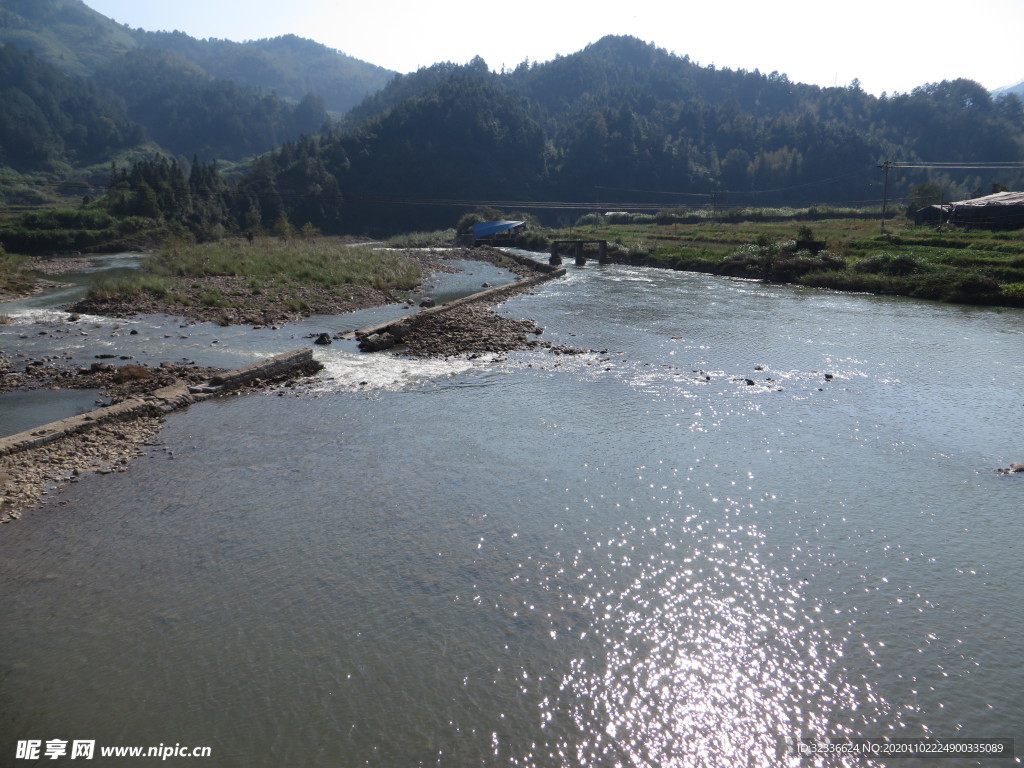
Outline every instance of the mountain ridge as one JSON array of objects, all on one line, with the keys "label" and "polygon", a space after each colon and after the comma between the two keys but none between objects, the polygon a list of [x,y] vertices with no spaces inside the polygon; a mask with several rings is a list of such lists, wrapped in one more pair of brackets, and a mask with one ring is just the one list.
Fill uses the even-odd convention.
[{"label": "mountain ridge", "polygon": [[[881,163],[892,161],[902,169],[891,177],[888,195],[904,196],[915,183],[930,182],[948,199],[1024,184],[1024,102],[1013,93],[995,98],[978,83],[964,79],[924,85],[907,94],[872,96],[853,83],[841,88],[794,83],[785,74],[707,67],[631,36],[609,35],[570,55],[494,73],[480,56],[463,65],[445,62],[393,77],[334,122],[322,97],[309,92],[296,102],[211,72],[234,76],[232,67],[256,76],[265,56],[316,56],[325,50],[320,44],[289,36],[250,43],[198,41],[182,33],[138,33],[153,44],[113,53],[86,83],[98,89],[96,103],[48,103],[48,110],[33,109],[33,100],[45,100],[46,87],[19,91],[19,79],[59,82],[29,57],[6,56],[14,76],[0,76],[4,97],[19,106],[22,127],[34,122],[54,139],[36,152],[56,172],[82,155],[61,157],[62,147],[73,147],[84,129],[102,132],[90,111],[105,109],[116,123],[118,102],[186,171],[194,160],[241,162],[232,176],[244,175],[245,195],[237,200],[227,231],[256,215],[268,227],[282,215],[330,231],[364,227],[382,231],[400,220],[403,226],[427,227],[441,220],[451,200],[640,204],[668,207],[710,199],[748,206],[801,205],[865,206],[883,201]],[[37,8],[84,7],[80,0],[32,0]],[[314,86],[296,65],[294,92]],[[0,8],[12,13],[29,0],[0,0]],[[109,39],[110,51],[126,43],[120,34]],[[111,28],[101,17],[80,22]],[[30,143],[33,131],[10,134]],[[19,127],[0,120],[0,129]]]}]

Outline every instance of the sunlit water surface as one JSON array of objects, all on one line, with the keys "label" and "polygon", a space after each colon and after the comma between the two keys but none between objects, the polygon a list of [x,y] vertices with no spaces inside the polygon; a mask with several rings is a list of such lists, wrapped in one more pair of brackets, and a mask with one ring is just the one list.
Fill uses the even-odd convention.
[{"label": "sunlit water surface", "polygon": [[[501,312],[538,321],[550,341],[599,351],[577,356],[533,352],[473,360],[416,361],[390,355],[361,355],[347,342],[316,350],[326,369],[309,387],[210,401],[168,418],[160,448],[122,474],[88,478],[67,488],[60,501],[3,528],[0,543],[0,730],[8,758],[17,739],[89,738],[100,744],[208,744],[217,766],[799,766],[790,752],[794,738],[836,735],[1024,738],[1020,561],[1024,477],[996,475],[994,468],[1023,459],[1024,313],[835,294],[671,272],[591,265],[503,305]],[[305,327],[273,332],[192,327],[186,356],[200,364],[298,346]],[[316,318],[309,328],[339,330],[352,318]],[[993,763],[953,757],[945,767]]]}]

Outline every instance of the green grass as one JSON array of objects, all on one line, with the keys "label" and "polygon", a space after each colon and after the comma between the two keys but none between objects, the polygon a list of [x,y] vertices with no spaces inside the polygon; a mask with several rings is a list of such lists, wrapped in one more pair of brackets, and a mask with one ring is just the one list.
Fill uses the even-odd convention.
[{"label": "green grass", "polygon": [[167,279],[153,275],[141,274],[137,276],[115,279],[102,279],[93,283],[88,290],[88,299],[98,301],[125,300],[142,297],[147,294],[160,298],[166,298],[171,291],[170,283]]},{"label": "green grass", "polygon": [[199,244],[173,244],[165,246],[146,262],[146,270],[152,274],[166,277],[197,278],[216,276],[248,276],[251,285],[258,286],[270,281],[284,280],[332,287],[346,285],[362,285],[385,289],[412,289],[420,279],[418,263],[401,253],[377,249],[370,246],[348,245],[334,238],[317,238],[313,240],[284,240],[264,238],[250,244],[239,239]]},{"label": "green grass", "polygon": [[27,292],[35,283],[37,279],[28,272],[28,258],[24,256],[6,253],[0,246],[0,290],[17,294]]},{"label": "green grass", "polygon": [[421,275],[418,262],[400,252],[361,245],[351,245],[338,238],[319,237],[312,240],[289,240],[262,238],[250,243],[243,240],[225,240],[200,244],[169,241],[144,262],[138,275],[122,279],[99,281],[89,288],[88,299],[97,301],[130,300],[148,294],[171,302],[224,308],[237,305],[237,293],[209,283],[205,278],[226,277],[245,278],[239,290],[266,297],[269,305],[275,299],[296,312],[309,307],[302,295],[312,285],[339,292],[344,286],[367,286],[383,290],[409,290],[418,285]]},{"label": "green grass", "polygon": [[456,238],[456,232],[454,228],[429,232],[413,232],[392,236],[386,240],[387,246],[395,248],[418,248],[441,247],[450,247]]}]

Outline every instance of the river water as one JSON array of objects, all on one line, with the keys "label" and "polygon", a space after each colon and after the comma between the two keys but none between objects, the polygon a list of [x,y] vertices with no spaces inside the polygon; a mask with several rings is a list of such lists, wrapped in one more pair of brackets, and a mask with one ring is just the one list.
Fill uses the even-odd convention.
[{"label": "river water", "polygon": [[[602,351],[575,357],[536,351],[474,361],[411,361],[387,354],[361,355],[346,342],[315,350],[326,369],[310,388],[212,400],[167,418],[160,448],[122,474],[89,477],[0,532],[0,730],[5,765],[21,739],[89,739],[98,745],[209,746],[216,766],[778,766],[820,764],[790,755],[795,738],[838,736],[1014,739],[1024,746],[1024,637],[1020,631],[1024,476],[1000,476],[993,469],[1024,458],[1024,313],[833,293],[659,270],[589,265],[500,306],[505,315],[534,318],[550,341]],[[98,318],[94,338],[137,343],[136,354],[165,355],[180,340],[200,365],[300,347],[304,332],[365,324],[347,316],[263,331],[177,325],[169,318],[136,321],[137,337]],[[954,756],[944,766],[1017,764],[1011,761]],[[170,327],[190,338],[160,340]]]}]

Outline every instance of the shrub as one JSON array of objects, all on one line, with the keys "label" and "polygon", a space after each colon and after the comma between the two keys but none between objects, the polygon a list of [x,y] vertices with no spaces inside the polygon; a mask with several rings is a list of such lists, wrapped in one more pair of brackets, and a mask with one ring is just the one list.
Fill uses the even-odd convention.
[{"label": "shrub", "polygon": [[148,293],[159,298],[166,297],[168,290],[168,284],[162,278],[150,275],[140,275],[131,278],[115,279],[101,279],[90,286],[87,293],[87,299],[94,301],[107,301],[126,300],[136,298]]},{"label": "shrub", "polygon": [[1024,282],[1016,282],[1002,285],[1002,296],[1006,303],[1016,306],[1024,306]]},{"label": "shrub", "polygon": [[795,253],[780,253],[771,260],[769,275],[772,280],[780,282],[791,282],[812,272],[845,270],[845,261],[840,257],[824,250],[815,256],[808,251],[799,251]]},{"label": "shrub", "polygon": [[542,233],[536,230],[528,229],[514,237],[513,244],[518,248],[538,252],[547,250],[549,243],[548,238]]},{"label": "shrub", "polygon": [[972,303],[978,300],[984,300],[993,298],[999,295],[1002,289],[998,282],[989,276],[975,272],[969,272],[954,279],[950,287],[949,300],[959,302]]},{"label": "shrub", "polygon": [[200,291],[198,298],[199,303],[206,306],[219,307],[225,307],[230,306],[230,302],[224,297],[220,289],[214,286],[204,286]]},{"label": "shrub", "polygon": [[852,266],[855,271],[864,273],[885,274],[895,276],[902,276],[924,272],[927,268],[925,264],[911,254],[905,253],[894,254],[887,252],[880,252],[859,260]]}]

